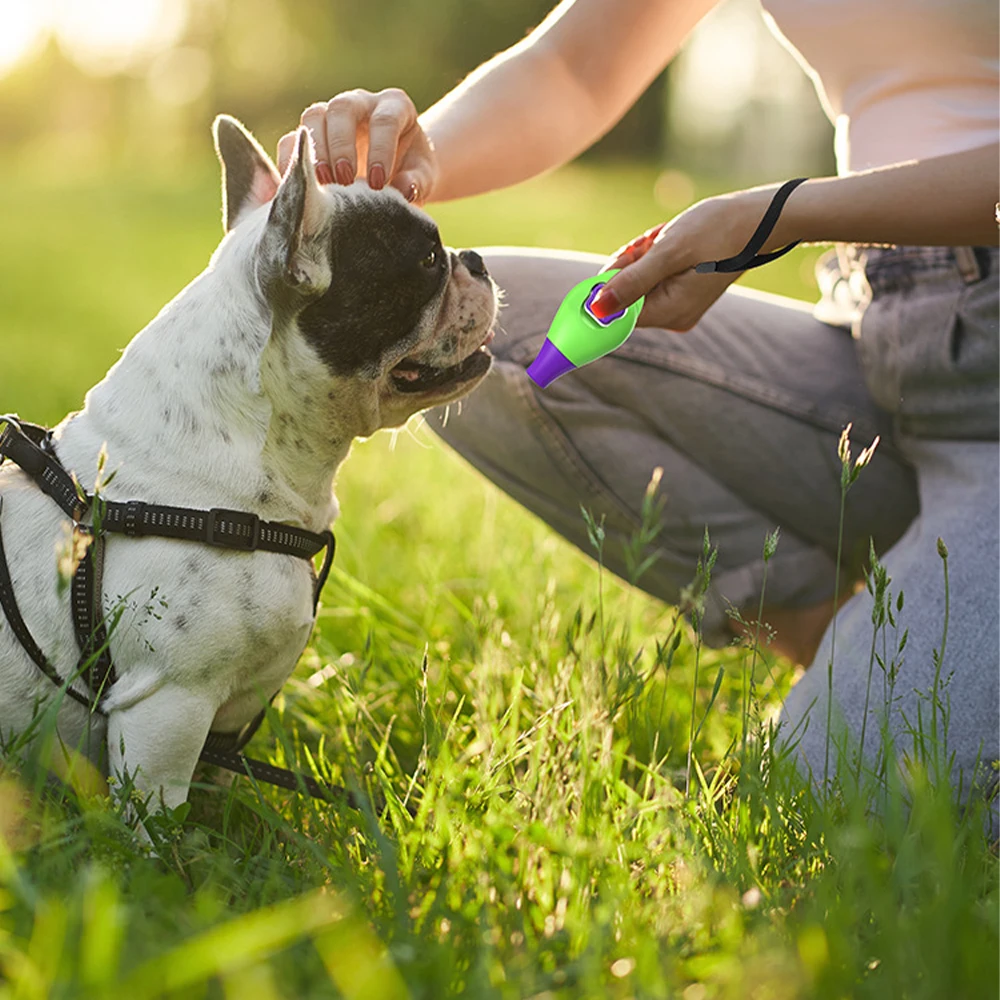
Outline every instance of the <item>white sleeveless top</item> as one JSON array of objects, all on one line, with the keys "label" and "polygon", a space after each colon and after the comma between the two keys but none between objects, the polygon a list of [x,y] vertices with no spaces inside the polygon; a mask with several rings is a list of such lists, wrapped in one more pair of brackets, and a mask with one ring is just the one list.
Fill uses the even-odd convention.
[{"label": "white sleeveless top", "polygon": [[811,75],[824,108],[835,126],[837,165],[840,174],[913,159],[933,157],[996,143],[1000,137],[1000,23],[997,0],[762,0],[768,25]]}]

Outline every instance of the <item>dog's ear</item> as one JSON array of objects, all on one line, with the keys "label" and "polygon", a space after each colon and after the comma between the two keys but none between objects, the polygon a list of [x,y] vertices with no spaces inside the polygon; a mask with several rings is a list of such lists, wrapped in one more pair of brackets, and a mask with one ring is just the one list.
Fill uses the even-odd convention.
[{"label": "dog's ear", "polygon": [[296,136],[295,149],[271,206],[268,222],[261,243],[261,251],[265,267],[288,286],[305,295],[320,294],[329,286],[331,276],[326,228],[328,209],[316,177],[314,154],[307,129],[299,128]]},{"label": "dog's ear", "polygon": [[222,165],[222,210],[224,230],[228,233],[238,222],[242,214],[272,200],[279,189],[280,176],[273,163],[258,143],[239,121],[227,115],[218,115],[213,124],[213,135],[217,153]]}]

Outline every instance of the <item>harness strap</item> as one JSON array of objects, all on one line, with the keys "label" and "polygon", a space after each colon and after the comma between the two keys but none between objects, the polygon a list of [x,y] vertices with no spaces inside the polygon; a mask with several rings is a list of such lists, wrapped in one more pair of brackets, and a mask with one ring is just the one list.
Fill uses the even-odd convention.
[{"label": "harness strap", "polygon": [[[63,468],[56,457],[46,446],[48,431],[33,425],[23,425],[8,415],[0,418],[0,463],[6,457],[21,467],[35,482],[41,490],[53,499],[72,520],[79,522],[85,514],[90,501],[75,481]],[[33,436],[37,437],[39,430],[44,435],[37,444],[22,427],[30,428]]]},{"label": "harness strap", "polygon": [[[114,502],[98,500],[99,532],[121,533],[129,537],[152,536],[188,540],[239,551],[261,550],[290,555],[310,561],[321,551],[326,552],[314,589],[313,607],[315,611],[335,554],[335,538],[330,530],[317,533],[291,525],[259,519],[256,514],[224,508],[200,509],[151,504],[142,501]],[[0,461],[7,458],[19,465],[60,507],[74,522],[80,523],[94,501],[61,465],[53,447],[49,430],[4,415],[0,427]],[[89,637],[93,628],[84,630]]]},{"label": "harness strap", "polygon": [[326,547],[326,533],[316,533],[290,525],[261,520],[256,514],[222,508],[207,510],[149,504],[139,501],[102,502],[101,530],[133,537],[155,536],[199,541],[213,546],[244,551],[264,550],[310,559]]},{"label": "harness strap", "polygon": [[[74,574],[71,589],[71,606],[75,633],[81,652],[80,669],[95,697],[83,696],[66,682],[66,694],[95,714],[106,715],[99,704],[116,677],[101,605],[105,534],[108,530],[134,537],[144,535],[179,538],[241,551],[265,550],[311,560],[325,549],[324,559],[316,578],[313,596],[314,615],[335,554],[335,538],[331,530],[317,533],[277,522],[262,521],[257,515],[217,507],[207,511],[134,502],[119,503],[99,501],[99,526]],[[10,458],[71,518],[78,529],[93,500],[61,465],[52,445],[50,430],[7,415],[0,417],[0,463]],[[327,785],[309,776],[244,756],[240,751],[258,730],[266,715],[266,708],[236,733],[209,733],[200,760],[293,791],[305,790],[310,795],[328,802],[343,797],[355,808],[360,808],[354,796],[342,787]],[[16,638],[36,665],[55,686],[64,687],[63,680],[36,643],[17,605],[0,531],[0,605]]]},{"label": "harness strap", "polygon": [[[50,681],[59,688],[65,687],[67,694],[90,711],[100,711],[90,698],[79,693],[68,682],[64,682],[35,641],[23,618],[17,603],[2,540],[2,527],[0,527],[0,605],[14,634],[29,656]],[[2,496],[0,496],[0,514],[2,514]]]},{"label": "harness strap", "polygon": [[354,808],[361,808],[355,796],[342,786],[331,785],[304,774],[275,766],[262,761],[246,757],[242,753],[213,750],[206,747],[200,755],[200,760],[211,765],[218,766],[234,772],[247,774],[257,780],[293,791],[305,790],[311,797],[330,802],[343,798]]},{"label": "harness strap", "polygon": [[319,599],[329,574],[335,556],[336,546],[336,540],[331,529],[322,533],[325,543],[325,553],[323,562],[318,573],[314,587],[313,602],[313,614],[317,613]]},{"label": "harness strap", "polygon": [[245,747],[256,733],[266,717],[266,708],[263,708],[253,719],[240,730],[225,732],[218,731],[209,733],[204,744],[204,749],[219,753],[237,753]]},{"label": "harness strap", "polygon": [[[256,514],[224,508],[200,509],[151,504],[141,501],[113,502],[100,500],[99,531],[125,534],[130,537],[153,536],[197,541],[218,547],[243,551],[263,550],[292,555],[308,560],[329,547],[330,531],[318,533],[294,526],[260,519]],[[15,462],[50,496],[71,519],[79,523],[94,501],[61,465],[46,431],[5,415],[0,433],[0,461],[5,457]],[[36,438],[39,431],[46,435],[37,444],[24,428],[31,428]]]},{"label": "harness strap", "polygon": [[80,650],[79,670],[99,703],[108,689],[116,680],[116,672],[111,658],[108,635],[105,625],[101,598],[102,590],[105,539],[102,534],[92,538],[83,557],[80,561],[71,583],[71,608],[77,643]]}]

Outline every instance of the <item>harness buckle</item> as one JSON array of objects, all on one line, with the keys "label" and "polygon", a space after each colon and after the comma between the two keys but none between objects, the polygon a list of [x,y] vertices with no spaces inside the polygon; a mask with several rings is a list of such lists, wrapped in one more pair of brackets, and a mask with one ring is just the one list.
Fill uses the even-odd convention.
[{"label": "harness buckle", "polygon": [[212,508],[207,512],[205,541],[209,545],[246,551],[252,551],[258,548],[260,539],[260,519],[256,514],[221,508]]}]

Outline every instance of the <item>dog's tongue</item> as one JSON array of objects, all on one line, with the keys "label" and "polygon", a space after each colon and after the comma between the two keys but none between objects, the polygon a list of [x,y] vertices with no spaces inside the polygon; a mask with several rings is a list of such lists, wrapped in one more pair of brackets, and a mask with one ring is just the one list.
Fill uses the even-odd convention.
[{"label": "dog's tongue", "polygon": [[409,381],[415,381],[420,378],[420,372],[416,362],[406,359],[393,368],[393,374],[400,378]]}]

